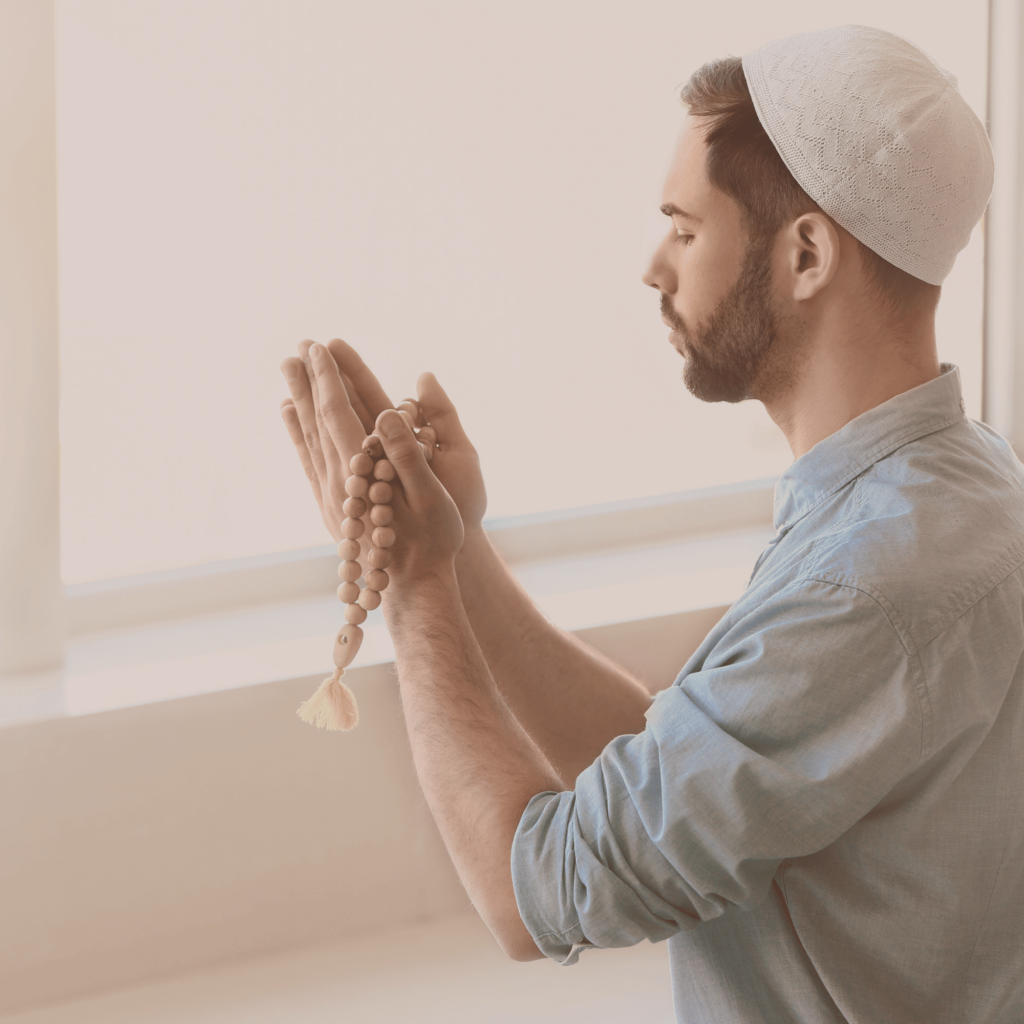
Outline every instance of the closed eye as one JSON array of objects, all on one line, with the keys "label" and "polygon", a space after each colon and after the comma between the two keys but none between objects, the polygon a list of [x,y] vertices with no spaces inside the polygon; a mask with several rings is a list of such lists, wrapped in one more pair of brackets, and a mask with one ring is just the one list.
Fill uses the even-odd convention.
[{"label": "closed eye", "polygon": [[677,235],[675,242],[682,244],[687,245],[694,239],[695,235],[677,231]]}]

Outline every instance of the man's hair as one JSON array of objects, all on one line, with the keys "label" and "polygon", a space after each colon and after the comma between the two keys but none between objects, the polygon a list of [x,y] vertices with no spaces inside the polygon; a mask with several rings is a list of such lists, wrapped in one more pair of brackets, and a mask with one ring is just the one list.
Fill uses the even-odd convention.
[{"label": "man's hair", "polygon": [[[758,118],[739,58],[729,57],[709,62],[695,71],[681,91],[681,99],[691,115],[708,120],[704,138],[707,144],[706,171],[710,183],[738,202],[752,239],[771,238],[786,224],[806,212],[821,210],[790,173]],[[934,310],[940,296],[941,286],[929,284],[896,267],[857,239],[861,259],[870,285],[889,310],[895,313],[908,308]]]}]

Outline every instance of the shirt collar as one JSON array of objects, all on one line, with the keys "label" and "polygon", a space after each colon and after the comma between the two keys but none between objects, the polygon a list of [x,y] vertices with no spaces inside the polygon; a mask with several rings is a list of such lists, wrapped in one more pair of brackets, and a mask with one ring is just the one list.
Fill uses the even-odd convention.
[{"label": "shirt collar", "polygon": [[790,466],[776,484],[774,504],[774,526],[781,535],[821,503],[871,466],[900,447],[928,434],[949,426],[965,417],[959,370],[952,364],[942,364],[940,376],[931,381],[898,395],[853,419],[837,431],[819,442]]}]

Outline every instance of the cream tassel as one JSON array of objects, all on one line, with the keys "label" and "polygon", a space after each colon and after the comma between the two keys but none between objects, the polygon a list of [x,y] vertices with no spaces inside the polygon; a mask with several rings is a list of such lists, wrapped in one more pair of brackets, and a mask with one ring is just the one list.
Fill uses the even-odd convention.
[{"label": "cream tassel", "polygon": [[340,681],[345,669],[338,667],[330,677],[325,678],[315,693],[298,708],[297,714],[300,719],[317,727],[333,731],[349,731],[358,724],[359,716],[356,701],[352,691]]}]

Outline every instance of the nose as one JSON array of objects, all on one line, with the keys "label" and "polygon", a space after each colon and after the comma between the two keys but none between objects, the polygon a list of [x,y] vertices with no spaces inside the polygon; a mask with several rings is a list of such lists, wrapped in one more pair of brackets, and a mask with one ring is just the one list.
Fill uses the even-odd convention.
[{"label": "nose", "polygon": [[664,238],[652,254],[647,268],[641,277],[644,284],[658,290],[664,294],[673,294],[676,289],[676,283],[675,276],[670,263],[666,257],[666,247],[674,232],[669,232]]}]

